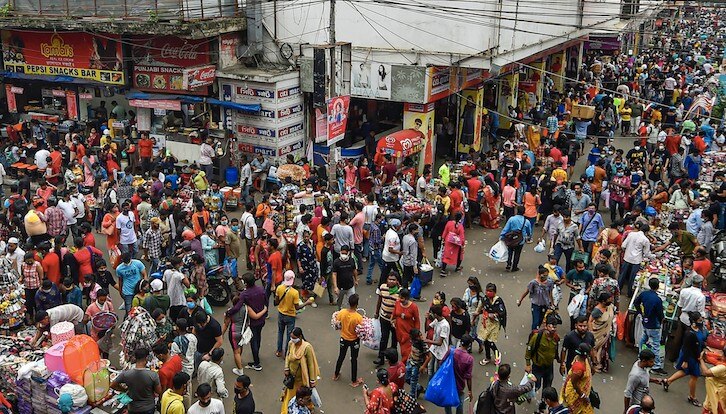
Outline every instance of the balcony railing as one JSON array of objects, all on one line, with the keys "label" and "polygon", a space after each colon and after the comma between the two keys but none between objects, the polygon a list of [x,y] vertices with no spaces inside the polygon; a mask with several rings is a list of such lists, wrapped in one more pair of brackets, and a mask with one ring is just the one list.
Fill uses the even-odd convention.
[{"label": "balcony railing", "polygon": [[210,19],[224,17],[238,17],[243,15],[242,7],[237,0],[0,0],[0,7],[6,8],[5,16],[36,16],[52,18],[66,17],[76,19],[88,18],[125,19],[161,21],[180,20],[186,21]]}]

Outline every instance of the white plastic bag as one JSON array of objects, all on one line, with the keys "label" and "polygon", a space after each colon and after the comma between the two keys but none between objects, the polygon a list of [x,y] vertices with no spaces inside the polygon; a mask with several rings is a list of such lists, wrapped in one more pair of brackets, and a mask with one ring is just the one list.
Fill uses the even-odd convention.
[{"label": "white plastic bag", "polygon": [[86,391],[84,387],[77,384],[69,383],[64,385],[58,390],[56,390],[56,394],[60,396],[60,395],[65,393],[69,394],[72,398],[74,407],[82,407],[87,404],[88,398]]},{"label": "white plastic bag", "polygon": [[568,315],[573,318],[577,317],[580,313],[581,306],[585,300],[586,296],[582,293],[577,293],[579,294],[575,295],[568,305],[567,307]]},{"label": "white plastic bag", "polygon": [[[521,396],[525,398],[528,400],[533,400],[536,396],[536,391],[534,387],[529,391]],[[526,384],[530,382],[529,375],[530,374],[525,373],[521,381],[520,382],[520,386],[526,385]]]},{"label": "white plastic bag", "polygon": [[606,208],[610,208],[610,194],[609,189],[605,188],[601,193],[601,198],[604,202],[604,204]]},{"label": "white plastic bag", "polygon": [[557,285],[555,285],[552,293],[554,304],[555,306],[559,306],[559,304],[562,298],[562,291],[561,286]]},{"label": "white plastic bag", "polygon": [[534,248],[534,251],[537,253],[542,253],[545,251],[546,247],[545,240],[543,239],[541,239]]},{"label": "white plastic bag", "polygon": [[312,391],[311,400],[312,402],[316,407],[321,408],[322,406],[322,401],[320,397],[318,392],[317,387],[313,388],[312,387]]},{"label": "white plastic bag", "polygon": [[380,346],[380,341],[382,336],[381,329],[381,325],[379,319],[371,319],[372,323],[373,330],[373,334],[368,338],[361,343],[368,348],[374,350],[378,350]]},{"label": "white plastic bag", "polygon": [[489,254],[490,259],[498,263],[503,263],[507,261],[508,249],[505,243],[501,240],[500,240],[490,249]]}]

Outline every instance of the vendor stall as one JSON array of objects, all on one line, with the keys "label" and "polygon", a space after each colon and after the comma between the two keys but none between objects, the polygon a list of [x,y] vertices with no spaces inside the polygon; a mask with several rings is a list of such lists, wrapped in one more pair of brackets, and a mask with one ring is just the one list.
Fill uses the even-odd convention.
[{"label": "vendor stall", "polygon": [[418,155],[422,149],[424,144],[424,136],[422,132],[412,129],[406,129],[388,135],[380,139],[378,142],[376,151],[376,164],[380,163],[377,160],[386,155],[390,155],[398,166],[402,166],[404,158],[411,157],[415,157],[415,166],[420,162]]}]

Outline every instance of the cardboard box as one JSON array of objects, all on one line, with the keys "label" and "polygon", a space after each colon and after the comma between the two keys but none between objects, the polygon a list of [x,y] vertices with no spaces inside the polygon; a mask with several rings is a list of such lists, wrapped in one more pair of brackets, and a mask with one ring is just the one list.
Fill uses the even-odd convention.
[{"label": "cardboard box", "polygon": [[572,118],[592,119],[595,115],[595,106],[590,106],[574,104],[571,115]]}]

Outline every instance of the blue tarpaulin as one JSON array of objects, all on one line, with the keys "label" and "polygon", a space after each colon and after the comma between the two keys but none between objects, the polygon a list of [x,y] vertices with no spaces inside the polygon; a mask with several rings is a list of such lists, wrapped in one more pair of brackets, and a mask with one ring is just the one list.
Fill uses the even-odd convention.
[{"label": "blue tarpaulin", "polygon": [[126,93],[127,99],[152,100],[178,100],[184,103],[200,103],[204,102],[211,105],[215,105],[244,112],[255,113],[259,112],[261,108],[261,104],[242,104],[234,102],[223,101],[213,98],[209,98],[185,95],[166,95],[145,93],[145,92],[132,91]]}]

